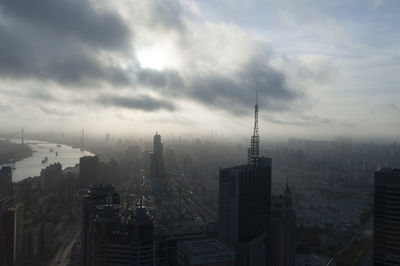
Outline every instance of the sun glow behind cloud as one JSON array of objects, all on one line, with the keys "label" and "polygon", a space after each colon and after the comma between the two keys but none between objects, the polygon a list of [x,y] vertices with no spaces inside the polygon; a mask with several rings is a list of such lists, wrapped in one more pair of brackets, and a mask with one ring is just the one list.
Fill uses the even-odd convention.
[{"label": "sun glow behind cloud", "polygon": [[166,68],[176,67],[176,62],[175,62],[173,57],[172,57],[170,49],[167,48],[160,45],[155,45],[155,46],[143,48],[138,50],[137,53],[137,57],[141,66],[144,68],[148,68],[156,70],[162,70]]}]

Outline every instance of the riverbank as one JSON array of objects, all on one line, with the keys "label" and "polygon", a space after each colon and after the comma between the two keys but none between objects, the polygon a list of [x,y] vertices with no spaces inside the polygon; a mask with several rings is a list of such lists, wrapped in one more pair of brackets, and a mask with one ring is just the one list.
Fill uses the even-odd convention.
[{"label": "riverbank", "polygon": [[[79,163],[80,158],[84,156],[92,156],[93,154],[87,151],[83,151],[79,149],[75,149],[69,146],[56,143],[34,140],[26,140],[26,143],[28,143],[30,149],[33,151],[30,156],[21,160],[16,161],[13,165],[13,169],[12,176],[13,182],[17,182],[21,181],[26,178],[30,177],[39,176],[41,172],[41,170],[52,164],[57,163],[61,163],[63,169],[68,167],[72,167]],[[19,140],[10,140],[15,144],[22,145],[16,142]]]},{"label": "riverbank", "polygon": [[0,140],[0,165],[5,164],[11,164],[32,156],[33,152],[32,148],[28,145],[24,144],[13,143],[5,140]]}]

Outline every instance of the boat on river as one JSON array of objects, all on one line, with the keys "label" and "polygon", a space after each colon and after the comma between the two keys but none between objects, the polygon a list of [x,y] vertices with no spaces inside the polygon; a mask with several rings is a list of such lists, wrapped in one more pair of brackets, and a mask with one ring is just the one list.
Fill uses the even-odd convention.
[{"label": "boat on river", "polygon": [[41,162],[42,164],[47,163],[48,159],[48,157],[45,157]]}]

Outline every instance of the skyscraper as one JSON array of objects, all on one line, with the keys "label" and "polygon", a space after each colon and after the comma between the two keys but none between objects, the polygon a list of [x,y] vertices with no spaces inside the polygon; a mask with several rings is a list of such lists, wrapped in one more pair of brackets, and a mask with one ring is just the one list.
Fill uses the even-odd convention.
[{"label": "skyscraper", "polygon": [[271,194],[271,158],[259,157],[258,112],[258,105],[256,102],[255,109],[255,115],[254,132],[251,138],[251,144],[248,154],[248,164],[222,169],[220,169],[219,186],[219,235],[221,238],[234,246],[236,250],[236,265],[266,265],[267,260],[269,237],[270,212]]},{"label": "skyscraper", "polygon": [[374,217],[373,250],[373,261],[375,266],[387,266],[400,265],[400,168],[380,168],[375,172],[374,181]]},{"label": "skyscraper", "polygon": [[119,210],[119,205],[107,204],[98,207],[100,211],[96,216],[94,224],[94,230],[92,240],[92,263],[97,266],[116,265],[131,265],[154,266],[155,261],[154,238],[153,234],[154,226],[153,220],[142,206],[136,209],[136,214],[132,217],[121,217]]},{"label": "skyscraper", "polygon": [[44,169],[41,170],[41,175],[40,173],[41,179],[41,185],[43,190],[50,192],[55,192],[57,191],[58,183],[59,179],[62,174],[62,165],[59,163],[55,163],[50,165]]},{"label": "skyscraper", "polygon": [[4,218],[4,226],[6,234],[6,246],[5,244],[6,252],[6,265],[13,266],[23,266],[23,256],[24,258],[23,249],[23,203],[18,203],[13,206],[9,208],[5,211]]},{"label": "skyscraper", "polygon": [[98,178],[99,158],[96,156],[85,156],[80,158],[79,169],[79,179],[80,187],[83,188],[89,188],[90,185],[98,183]]},{"label": "skyscraper", "polygon": [[283,195],[277,196],[272,198],[271,215],[271,254],[270,258],[271,262],[271,266],[295,266],[296,240],[296,216],[292,205],[290,189],[287,182]]},{"label": "skyscraper", "polygon": [[119,194],[115,192],[114,187],[110,184],[92,184],[88,192],[88,195],[84,197],[83,201],[82,212],[81,242],[81,265],[91,265],[91,258],[92,248],[91,250],[92,235],[94,227],[94,219],[101,210],[96,207],[103,205],[107,203],[112,204],[119,204],[120,202]]},{"label": "skyscraper", "polygon": [[0,171],[0,200],[3,199],[10,197],[12,194],[12,172],[11,167],[7,166],[6,167],[2,167]]},{"label": "skyscraper", "polygon": [[151,186],[153,191],[159,191],[162,187],[164,180],[164,164],[163,149],[163,145],[161,141],[161,137],[162,136],[157,133],[154,137],[153,149],[153,153],[150,154],[150,178]]}]

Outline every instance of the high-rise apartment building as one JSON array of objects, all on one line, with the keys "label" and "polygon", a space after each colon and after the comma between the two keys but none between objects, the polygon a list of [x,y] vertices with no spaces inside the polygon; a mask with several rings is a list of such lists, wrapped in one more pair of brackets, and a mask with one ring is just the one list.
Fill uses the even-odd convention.
[{"label": "high-rise apartment building", "polygon": [[382,168],[375,171],[374,182],[374,222],[373,245],[373,266],[389,266],[400,265],[400,168]]},{"label": "high-rise apartment building", "polygon": [[99,182],[98,180],[99,158],[96,156],[85,156],[80,158],[79,169],[79,183],[81,188],[89,188],[90,184],[95,184]]},{"label": "high-rise apartment building", "polygon": [[163,149],[163,145],[161,141],[161,137],[162,136],[157,133],[154,137],[153,149],[153,153],[150,154],[150,180],[151,186],[153,191],[159,191],[162,187],[164,181],[165,175],[164,162]]},{"label": "high-rise apartment building", "polygon": [[59,163],[54,163],[45,168],[45,169],[41,170],[41,175],[40,173],[41,179],[41,185],[42,189],[48,192],[57,192],[58,182],[59,179],[62,174],[62,165]]},{"label": "high-rise apartment building", "polygon": [[277,196],[272,198],[271,211],[271,242],[270,249],[271,253],[270,258],[272,266],[295,266],[296,244],[296,216],[292,205],[290,189],[287,183],[283,195]]},{"label": "high-rise apartment building", "polygon": [[224,240],[231,244],[235,247],[236,255],[236,265],[266,265],[268,252],[270,217],[271,191],[271,158],[259,157],[258,112],[258,106],[256,103],[255,110],[255,115],[254,132],[251,138],[251,145],[248,152],[248,164],[222,169],[220,169],[219,184],[219,236]]},{"label": "high-rise apartment building", "polygon": [[5,240],[5,245],[6,253],[5,251],[6,259],[6,265],[13,266],[22,266],[24,257],[23,250],[23,203],[18,203],[13,206],[7,209],[4,214],[4,221],[3,227],[6,233]]},{"label": "high-rise apartment building", "polygon": [[77,180],[76,176],[72,173],[70,172],[66,172],[68,173],[63,173],[60,177],[58,181],[57,195],[57,199],[60,203],[65,204],[73,201],[76,193],[77,185]]},{"label": "high-rise apartment building", "polygon": [[11,167],[7,166],[3,167],[2,167],[0,171],[0,200],[3,199],[7,198],[11,196],[13,192],[12,189],[13,188],[12,181],[12,172]]}]

